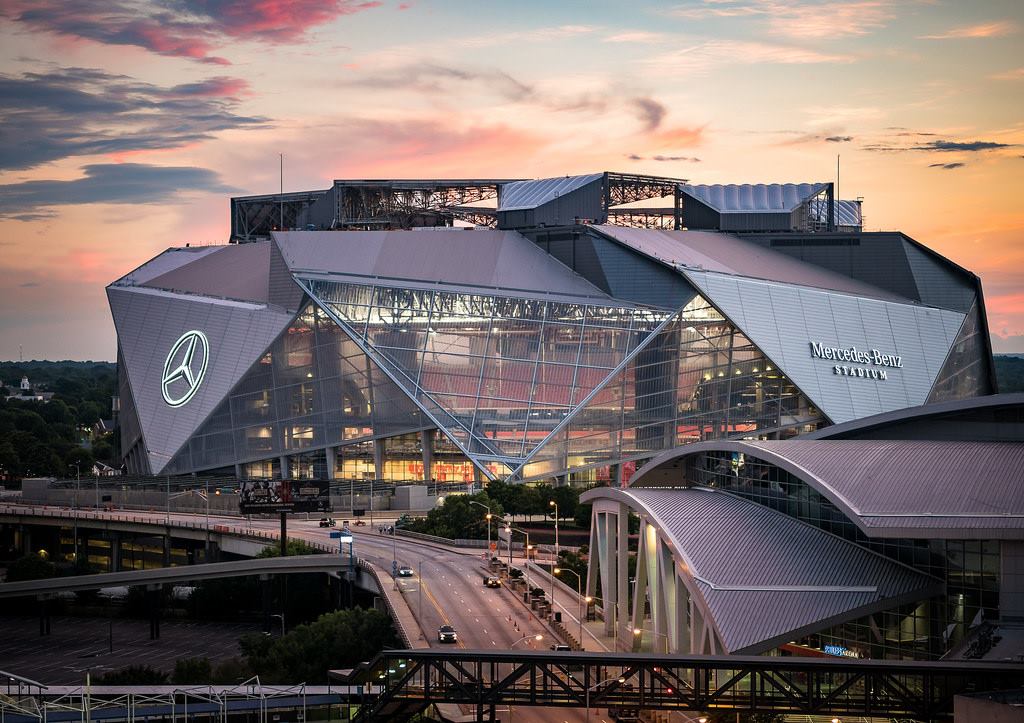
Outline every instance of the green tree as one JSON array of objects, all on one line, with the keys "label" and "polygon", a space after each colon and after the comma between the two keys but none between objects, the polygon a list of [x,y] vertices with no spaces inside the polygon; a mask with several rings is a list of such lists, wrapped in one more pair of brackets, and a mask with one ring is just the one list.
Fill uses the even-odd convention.
[{"label": "green tree", "polygon": [[211,683],[213,676],[213,667],[208,657],[190,657],[178,659],[175,663],[174,671],[171,676],[171,682],[175,684],[182,684],[193,685]]},{"label": "green tree", "polygon": [[18,559],[7,568],[6,582],[12,582],[45,579],[57,576],[57,570],[55,565],[37,553],[32,553]]},{"label": "green tree", "polygon": [[326,683],[329,669],[352,667],[362,661],[368,660],[385,648],[397,645],[398,641],[390,617],[383,612],[358,608],[325,614],[311,624],[299,626],[280,639],[257,634],[245,636],[240,642],[249,668],[262,679],[276,683]]},{"label": "green tree", "polygon": [[[472,495],[452,495],[445,497],[444,501],[428,513],[425,518],[412,522],[406,529],[452,539],[486,539],[488,526],[486,516],[488,506],[495,517],[503,516],[504,510],[501,504],[491,498],[486,491]],[[497,521],[492,521],[492,537],[496,538]]]},{"label": "green tree", "polygon": [[[95,461],[91,451],[81,447],[74,447],[64,457],[64,462],[70,473],[75,473],[79,472],[84,476],[90,475]],[[77,464],[77,471],[73,472],[72,470]]]},{"label": "green tree", "polygon": [[148,665],[131,665],[123,668],[105,673],[95,678],[92,683],[99,685],[161,685],[167,682],[168,675]]}]

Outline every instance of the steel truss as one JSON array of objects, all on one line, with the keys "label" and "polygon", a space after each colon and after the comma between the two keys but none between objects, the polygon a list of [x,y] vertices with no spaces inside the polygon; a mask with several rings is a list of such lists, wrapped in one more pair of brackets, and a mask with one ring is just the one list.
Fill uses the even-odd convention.
[{"label": "steel truss", "polygon": [[451,225],[451,220],[456,217],[473,222],[483,221],[485,225],[495,225],[494,214],[487,209],[463,208],[470,204],[498,198],[500,185],[511,181],[505,180],[419,180],[353,181],[335,180],[333,189],[335,206],[331,229],[354,229],[409,228],[416,226],[438,226]]},{"label": "steel truss", "polygon": [[[686,183],[685,179],[607,172],[605,176],[605,195],[604,204],[608,223],[615,225],[672,230],[682,229],[682,197],[679,190],[679,186]],[[614,208],[629,203],[665,197],[673,197],[673,207],[669,209],[641,208]]]},{"label": "steel truss", "polygon": [[310,207],[330,191],[311,191],[291,193],[231,198],[231,242],[245,242],[268,238],[272,230],[298,227]]},{"label": "steel truss", "polygon": [[393,719],[441,703],[473,706],[477,720],[495,721],[499,705],[673,710],[703,712],[727,710],[817,715],[897,717],[928,721],[953,718],[953,695],[1018,688],[1024,680],[1024,664],[852,660],[788,657],[699,656],[669,657],[641,654],[404,650],[386,651],[353,671],[346,682],[373,685],[378,692],[366,696],[357,720]]},{"label": "steel truss", "polygon": [[133,721],[153,718],[189,720],[189,716],[201,715],[210,720],[227,721],[231,715],[239,713],[254,714],[258,723],[265,723],[278,717],[275,713],[285,710],[301,711],[301,720],[305,720],[307,709],[348,703],[352,691],[332,689],[328,686],[272,686],[261,683],[257,676],[235,686],[88,686],[73,688],[47,686],[36,683],[19,686],[17,692],[0,693],[0,719],[16,723],[99,720],[112,721]]}]

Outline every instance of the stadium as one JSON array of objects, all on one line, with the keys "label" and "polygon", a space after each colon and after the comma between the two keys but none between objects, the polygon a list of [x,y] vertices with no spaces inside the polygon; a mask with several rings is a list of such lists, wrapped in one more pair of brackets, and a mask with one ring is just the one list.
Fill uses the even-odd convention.
[{"label": "stadium", "polygon": [[169,249],[107,287],[119,342],[122,449],[130,472],[141,474],[227,473],[242,478],[437,480],[507,479],[580,484],[626,481],[646,459],[681,444],[723,438],[783,439],[841,422],[936,401],[974,397],[995,391],[984,303],[977,277],[902,234],[861,232],[859,202],[835,201],[831,184],[694,186],[677,179],[601,174],[530,181],[337,181],[328,191],[232,199],[232,244]]}]

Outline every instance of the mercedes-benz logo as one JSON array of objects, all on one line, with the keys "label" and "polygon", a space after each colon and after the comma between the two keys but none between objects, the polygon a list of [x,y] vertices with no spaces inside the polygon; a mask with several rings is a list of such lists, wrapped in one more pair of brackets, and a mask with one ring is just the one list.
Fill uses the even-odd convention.
[{"label": "mercedes-benz logo", "polygon": [[161,390],[164,401],[171,407],[179,407],[187,403],[198,389],[203,380],[207,367],[209,355],[209,346],[207,338],[201,331],[191,330],[182,334],[172,347],[165,361],[161,383]]}]

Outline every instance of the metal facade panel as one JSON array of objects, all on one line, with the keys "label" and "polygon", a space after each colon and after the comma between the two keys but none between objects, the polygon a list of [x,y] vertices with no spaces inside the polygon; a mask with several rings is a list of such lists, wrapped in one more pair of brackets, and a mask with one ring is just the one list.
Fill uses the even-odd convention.
[{"label": "metal facade panel", "polygon": [[513,231],[474,230],[470,231],[449,230],[445,231],[337,232],[291,232],[274,234],[285,262],[294,274],[302,271],[391,280],[408,280],[492,289],[521,290],[607,298],[602,291],[545,253],[525,237]]},{"label": "metal facade panel", "polygon": [[797,440],[744,442],[753,450],[762,450],[790,461],[815,479],[813,486],[824,486],[830,493],[826,496],[843,499],[867,526],[927,527],[932,528],[1010,526],[1024,529],[1024,495],[1021,488],[1024,465],[1024,444],[1016,443],[912,440]]},{"label": "metal facade panel", "polygon": [[223,246],[170,248],[128,273],[116,282],[131,285],[143,284],[154,278],[221,250]]},{"label": "metal facade panel", "polygon": [[957,269],[948,261],[937,259],[908,239],[903,238],[902,243],[907,259],[920,292],[922,303],[967,312],[976,301],[975,281],[961,270]]},{"label": "metal facade panel", "polygon": [[143,282],[146,286],[211,296],[262,302],[268,301],[268,269],[270,258],[270,241],[246,243],[218,247],[215,252],[201,255],[196,260]]},{"label": "metal facade panel", "polygon": [[[733,321],[834,423],[924,403],[965,315],[956,312],[865,298],[800,287],[800,305],[794,306],[792,296],[785,293],[785,286],[754,279],[686,269],[684,273],[714,306]],[[854,348],[861,353],[899,357],[899,362],[859,363],[813,356],[812,343],[843,350]]]},{"label": "metal facade panel", "polygon": [[558,197],[574,191],[603,178],[603,172],[594,174],[512,182],[502,185],[498,212],[517,210],[534,209]]},{"label": "metal facade panel", "polygon": [[733,652],[803,629],[841,617],[851,619],[861,614],[866,606],[880,606],[887,600],[924,597],[937,586],[934,579],[774,510],[723,492],[704,489],[660,489],[632,487],[620,493],[634,501],[633,507],[651,514],[685,560],[689,573],[697,580],[728,649]]},{"label": "metal facade panel", "polygon": [[[292,315],[263,305],[174,294],[136,287],[111,287],[107,292],[129,383],[149,457],[150,472],[157,475],[256,359],[287,325]],[[209,342],[209,353],[204,376],[190,400],[178,407],[169,406],[161,392],[165,363],[176,341],[187,331],[200,330]]]},{"label": "metal facade panel", "polygon": [[602,233],[615,239],[629,248],[653,259],[673,265],[745,276],[894,300],[907,300],[881,288],[801,260],[730,233],[703,231],[668,231],[603,225],[597,227]]}]

